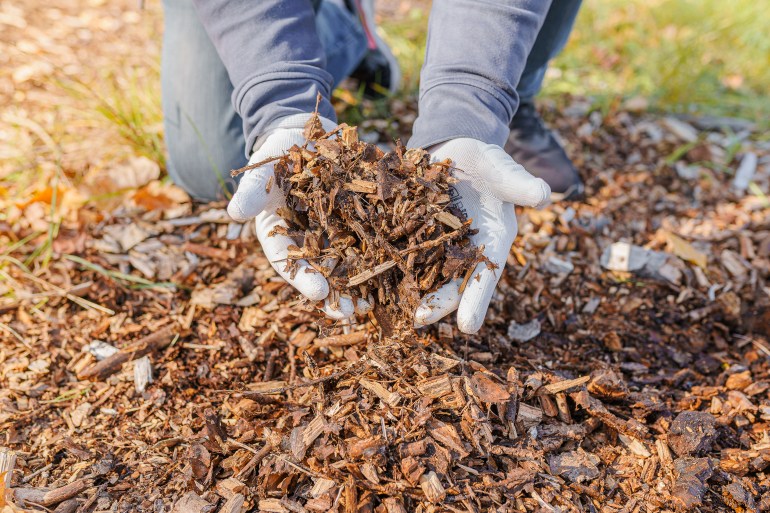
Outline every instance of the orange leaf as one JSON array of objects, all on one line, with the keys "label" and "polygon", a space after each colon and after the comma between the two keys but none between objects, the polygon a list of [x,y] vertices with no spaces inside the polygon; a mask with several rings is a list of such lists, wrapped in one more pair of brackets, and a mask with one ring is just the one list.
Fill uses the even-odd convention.
[{"label": "orange leaf", "polygon": [[137,190],[132,197],[137,206],[144,208],[149,211],[158,210],[164,210],[172,207],[177,203],[163,192],[155,193],[151,192],[148,185]]},{"label": "orange leaf", "polygon": [[670,251],[681,259],[699,266],[704,269],[707,264],[707,255],[694,248],[690,243],[670,232],[666,232],[666,236]]},{"label": "orange leaf", "polygon": [[[52,204],[54,193],[54,189],[49,186],[45,188],[36,192],[30,199],[25,202],[21,203],[17,203],[17,207],[23,210],[25,208],[31,204],[37,202],[43,202],[48,204]],[[57,186],[56,189],[56,197],[60,200],[64,191],[63,189]]]}]

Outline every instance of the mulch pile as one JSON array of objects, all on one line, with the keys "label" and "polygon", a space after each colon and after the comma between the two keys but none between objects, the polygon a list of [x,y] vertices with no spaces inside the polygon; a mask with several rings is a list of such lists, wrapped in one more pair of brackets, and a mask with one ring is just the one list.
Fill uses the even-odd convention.
[{"label": "mulch pile", "polygon": [[[298,261],[306,261],[330,283],[329,304],[338,309],[340,295],[376,303],[374,311],[380,327],[389,336],[401,331],[410,331],[414,312],[423,297],[452,280],[462,280],[461,292],[479,263],[488,262],[480,249],[472,245],[468,236],[475,233],[462,211],[451,204],[451,185],[456,181],[451,175],[451,161],[430,163],[430,154],[420,149],[406,149],[398,142],[394,150],[386,153],[375,145],[359,140],[357,128],[342,124],[327,134],[315,112],[307,121],[304,131],[306,143],[301,147],[295,145],[275,163],[275,180],[287,201],[287,207],[278,212],[288,224],[272,231],[293,237],[301,245],[289,247],[286,270],[294,275],[299,271]],[[258,162],[243,169],[248,169],[263,164]]]},{"label": "mulch pile", "polygon": [[[590,201],[521,212],[520,232],[482,331],[473,337],[458,333],[451,319],[418,333],[407,345],[383,336],[373,317],[348,325],[335,324],[298,299],[257,250],[252,225],[231,223],[220,206],[168,205],[157,190],[87,226],[62,226],[48,267],[28,270],[7,258],[0,270],[15,293],[4,292],[0,306],[0,443],[17,454],[8,498],[30,510],[184,512],[603,511],[770,511],[770,398],[769,341],[770,207],[761,196],[744,194],[746,174],[764,191],[770,178],[770,145],[752,140],[751,127],[715,130],[712,120],[659,119],[615,112],[603,118],[576,101],[557,121],[589,183]],[[15,241],[28,234],[3,226],[2,237]],[[32,246],[21,243],[9,256],[22,259]],[[97,214],[85,208],[78,218],[95,219]],[[398,151],[382,158],[406,159]]]}]

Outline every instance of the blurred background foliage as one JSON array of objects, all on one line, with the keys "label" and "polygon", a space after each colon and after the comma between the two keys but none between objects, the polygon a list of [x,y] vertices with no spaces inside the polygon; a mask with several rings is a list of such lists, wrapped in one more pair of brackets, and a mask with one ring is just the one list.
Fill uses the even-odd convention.
[{"label": "blurred background foliage", "polygon": [[[141,154],[165,169],[160,98],[160,51],[162,36],[162,10],[159,0],[149,0],[139,11],[131,0],[91,0],[75,9],[68,0],[45,4],[34,0],[23,8],[5,4],[0,17],[10,29],[0,39],[6,59],[0,78],[0,91],[7,107],[0,114],[0,198],[27,198],[50,185],[53,178],[74,186],[127,158]],[[585,0],[566,50],[551,64],[541,99],[565,106],[575,97],[587,98],[593,107],[607,114],[628,107],[633,99],[634,110],[741,117],[770,129],[770,36],[770,11],[766,2],[748,0]],[[371,124],[391,137],[397,137],[397,122],[413,116],[424,49],[430,2],[425,0],[379,0],[380,27],[403,67],[403,89],[393,98],[377,102],[362,101],[360,91],[339,89],[334,94],[342,119],[353,124]],[[36,18],[60,20],[42,31],[30,26]],[[770,130],[761,130],[754,137],[770,139]]]},{"label": "blurred background foliage", "polygon": [[[605,109],[618,105],[624,99],[643,97],[652,110],[680,113],[742,117],[766,124],[770,116],[770,10],[765,2],[746,0],[585,0],[567,47],[551,65],[543,93],[544,97],[556,98],[564,94],[588,97]],[[410,8],[407,12],[384,20],[382,27],[404,68],[406,91],[416,88],[425,40],[428,6]]]}]

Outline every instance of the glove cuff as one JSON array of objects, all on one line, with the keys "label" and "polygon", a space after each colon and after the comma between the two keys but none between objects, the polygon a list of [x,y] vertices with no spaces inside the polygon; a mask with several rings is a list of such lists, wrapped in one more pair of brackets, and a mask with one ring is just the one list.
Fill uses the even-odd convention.
[{"label": "glove cuff", "polygon": [[[307,122],[310,118],[312,114],[308,113],[301,113],[277,119],[267,127],[266,131],[256,139],[255,143],[251,150],[250,155],[258,151],[265,142],[267,138],[281,131],[290,130],[303,130]],[[323,127],[327,132],[332,130],[339,124],[325,117],[319,116]]]}]

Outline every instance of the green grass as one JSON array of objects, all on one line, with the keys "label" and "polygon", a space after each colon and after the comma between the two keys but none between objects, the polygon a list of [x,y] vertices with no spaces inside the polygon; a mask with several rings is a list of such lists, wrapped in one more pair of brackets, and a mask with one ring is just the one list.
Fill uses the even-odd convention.
[{"label": "green grass", "polygon": [[[555,98],[568,94],[591,97],[599,107],[612,108],[622,99],[638,96],[646,97],[651,109],[659,111],[734,116],[767,123],[770,118],[770,99],[767,94],[770,83],[770,39],[766,35],[770,23],[770,12],[763,3],[750,0],[585,0],[566,50],[553,61],[541,96]],[[382,29],[404,69],[406,94],[414,94],[421,64],[426,30],[426,18],[418,7],[403,19],[385,21]]]},{"label": "green grass", "polygon": [[763,121],[770,115],[770,101],[766,95],[770,81],[770,41],[767,37],[767,28],[770,24],[770,12],[762,3],[749,0],[650,0],[646,1],[590,0],[585,2],[566,50],[553,62],[551,78],[546,85],[545,94],[571,93],[604,99],[640,95],[647,98],[653,108],[668,111],[743,117]]},{"label": "green grass", "polygon": [[163,138],[163,121],[160,97],[160,66],[158,62],[152,61],[142,68],[117,69],[106,73],[99,82],[98,87],[81,82],[75,77],[69,76],[62,80],[62,87],[78,100],[92,107],[91,113],[97,117],[138,155],[144,156],[158,163],[165,170],[165,148]]}]

